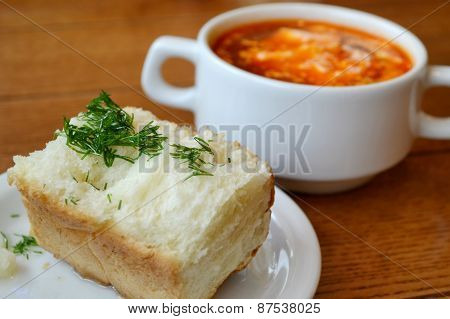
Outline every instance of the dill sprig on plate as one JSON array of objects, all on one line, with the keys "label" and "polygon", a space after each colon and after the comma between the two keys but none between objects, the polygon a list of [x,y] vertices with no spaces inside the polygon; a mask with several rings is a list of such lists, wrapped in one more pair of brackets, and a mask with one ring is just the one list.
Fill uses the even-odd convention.
[{"label": "dill sprig on plate", "polygon": [[[66,143],[68,147],[81,154],[83,158],[90,155],[95,155],[103,157],[104,162],[107,167],[111,167],[116,158],[122,159],[133,163],[143,154],[152,157],[159,155],[162,151],[167,138],[158,132],[159,126],[154,125],[152,121],[147,124],[137,133],[133,126],[133,122],[134,118],[127,113],[111,99],[108,93],[101,91],[100,95],[92,100],[87,106],[87,111],[79,115],[80,124],[71,124],[69,119],[64,118],[64,126],[62,135],[66,136]],[[138,150],[138,155],[134,157],[117,153],[117,146],[130,147]]]},{"label": "dill sprig on plate", "polygon": [[34,237],[25,235],[16,235],[22,237],[22,240],[17,243],[13,248],[13,253],[17,255],[24,255],[28,260],[29,258],[29,253],[31,252],[35,253],[42,254],[42,251],[32,250],[31,251],[31,247],[38,247],[38,245]]},{"label": "dill sprig on plate", "polygon": [[183,145],[177,144],[171,144],[171,146],[175,148],[175,151],[169,154],[173,157],[184,161],[180,163],[187,163],[189,168],[193,171],[191,175],[185,179],[188,179],[194,176],[213,176],[213,174],[207,171],[203,167],[204,165],[209,164],[214,165],[207,162],[201,158],[202,154],[206,153],[210,154],[214,156],[214,153],[209,145],[206,141],[199,137],[194,137],[194,139],[201,147],[188,147]]}]

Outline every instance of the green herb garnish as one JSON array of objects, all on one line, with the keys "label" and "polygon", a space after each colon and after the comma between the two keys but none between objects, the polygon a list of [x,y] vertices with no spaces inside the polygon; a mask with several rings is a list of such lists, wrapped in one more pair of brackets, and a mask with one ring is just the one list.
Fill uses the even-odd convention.
[{"label": "green herb garnish", "polygon": [[113,194],[108,193],[107,196],[107,198],[110,204],[112,201],[111,199],[112,195]]},{"label": "green herb garnish", "polygon": [[170,145],[175,148],[175,152],[169,154],[174,158],[185,160],[181,163],[187,163],[189,168],[193,171],[191,175],[185,179],[188,179],[194,176],[212,176],[214,175],[204,169],[203,166],[207,164],[213,165],[212,163],[208,163],[201,158],[202,154],[206,153],[214,155],[214,153],[209,145],[206,141],[199,137],[194,137],[194,140],[201,146],[196,148],[194,147],[188,147],[183,145],[177,144]]},{"label": "green herb garnish", "polygon": [[11,214],[10,217],[13,218],[17,218],[21,216],[18,214]]},{"label": "green herb garnish", "polygon": [[25,235],[16,235],[22,237],[22,240],[17,243],[13,248],[13,253],[17,255],[24,255],[28,260],[29,258],[29,252],[39,253],[43,253],[40,251],[33,251],[29,248],[33,247],[37,247],[38,245],[34,237]]},{"label": "green herb garnish", "polygon": [[93,188],[99,191],[100,189],[90,182],[88,182]]},{"label": "green herb garnish", "polygon": [[[128,114],[115,103],[106,92],[101,91],[100,95],[91,101],[87,106],[87,111],[79,115],[80,125],[71,124],[69,120],[65,118],[63,132],[58,133],[67,137],[66,143],[68,147],[81,154],[83,158],[90,155],[95,155],[103,157],[104,162],[107,167],[111,167],[116,158],[122,159],[134,163],[143,153],[151,158],[158,155],[162,152],[164,145],[167,138],[158,132],[159,126],[153,125],[153,121],[149,122],[142,130],[136,132],[133,126],[133,117]],[[131,147],[138,151],[138,155],[134,157],[117,153],[117,146]]]},{"label": "green herb garnish", "polygon": [[108,184],[106,181],[103,188],[103,190],[106,190],[107,188]]},{"label": "green herb garnish", "polygon": [[118,210],[120,210],[122,205],[122,200],[120,200],[118,206]]},{"label": "green herb garnish", "polygon": [[72,196],[67,197],[69,198],[65,198],[65,203],[66,207],[69,203],[69,202],[75,205],[77,205],[80,200],[81,199],[78,199]]},{"label": "green herb garnish", "polygon": [[89,181],[90,170],[89,169],[85,177],[84,182],[88,183],[90,185],[95,189],[99,191],[100,189],[93,184],[93,183]]},{"label": "green herb garnish", "polygon": [[9,247],[9,241],[7,237],[4,233],[0,231],[1,237],[2,235],[2,240],[4,244],[6,249],[10,248]]}]

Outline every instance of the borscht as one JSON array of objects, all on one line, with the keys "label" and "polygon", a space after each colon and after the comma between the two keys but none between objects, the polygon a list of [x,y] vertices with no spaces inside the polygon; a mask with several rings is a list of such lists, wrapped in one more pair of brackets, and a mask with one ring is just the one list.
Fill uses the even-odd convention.
[{"label": "borscht", "polygon": [[336,86],[347,86],[368,84],[387,80],[400,76],[412,68],[412,63],[408,55],[398,46],[385,39],[353,28],[322,22],[299,20],[277,20],[254,23],[237,27],[222,34],[212,45],[213,51],[223,60],[239,68],[268,78],[302,84]]}]

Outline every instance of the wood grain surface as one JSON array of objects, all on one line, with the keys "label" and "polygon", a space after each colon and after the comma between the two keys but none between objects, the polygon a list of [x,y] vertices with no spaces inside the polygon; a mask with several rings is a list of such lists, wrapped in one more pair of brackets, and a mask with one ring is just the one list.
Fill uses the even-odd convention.
[{"label": "wood grain surface", "polygon": [[[212,17],[224,11],[242,6],[264,2],[247,0],[217,1],[186,0],[170,1],[120,0],[100,1],[79,0],[73,1],[44,0],[24,1],[0,0],[0,169],[3,173],[12,163],[12,155],[25,154],[43,147],[61,125],[63,116],[73,116],[101,89],[108,90],[120,104],[143,106],[162,118],[191,123],[194,117],[191,113],[170,108],[158,108],[143,96],[139,83],[140,71],[149,45],[157,37],[164,34],[194,37],[202,24]],[[438,298],[450,296],[450,141],[420,140],[416,141],[410,155],[394,168],[377,176],[371,183],[357,190],[335,195],[321,196],[291,195],[307,213],[315,228],[321,244],[323,263],[322,274],[316,298]],[[383,16],[408,28],[446,1],[431,0],[342,0],[323,2],[355,8]],[[433,64],[450,64],[450,5],[446,5],[429,17],[413,26],[411,30],[424,42],[429,51],[429,61]],[[448,89],[437,88],[429,91],[424,98],[423,107],[432,114],[450,117],[450,102]],[[193,82],[193,67],[186,62],[173,61],[164,67],[164,73],[171,82],[178,85],[188,85]]]}]

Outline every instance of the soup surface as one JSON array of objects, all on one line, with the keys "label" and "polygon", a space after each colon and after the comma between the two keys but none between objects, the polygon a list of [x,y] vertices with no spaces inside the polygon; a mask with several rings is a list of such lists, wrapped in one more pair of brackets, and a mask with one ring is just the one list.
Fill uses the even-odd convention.
[{"label": "soup surface", "polygon": [[299,20],[275,20],[240,26],[221,35],[212,46],[213,51],[222,59],[244,70],[273,79],[297,83],[316,85],[343,86],[360,85],[383,81],[399,76],[411,69],[412,64],[407,54],[395,45],[382,38],[354,29],[322,22]]}]

